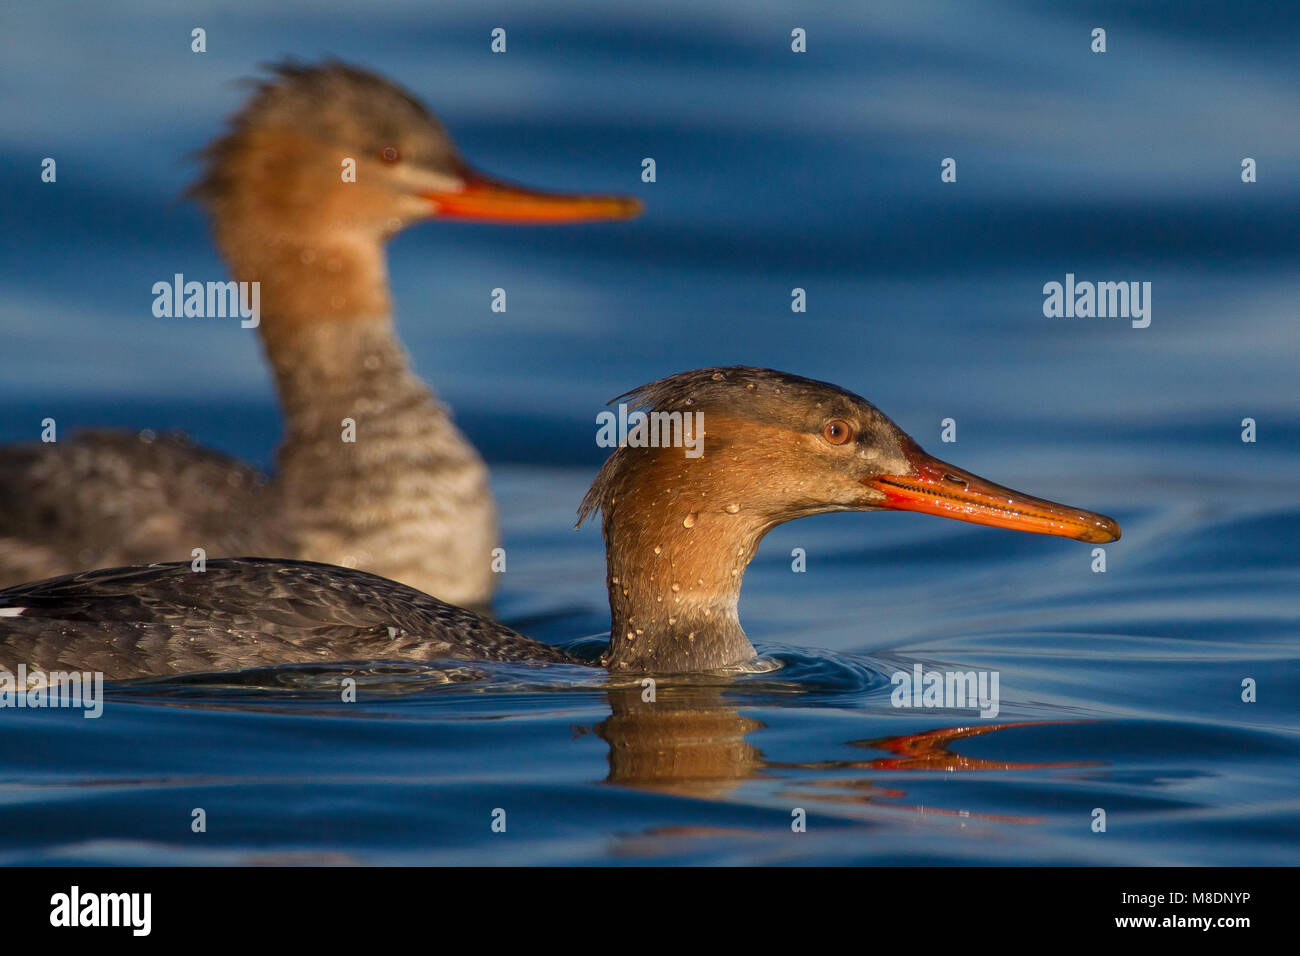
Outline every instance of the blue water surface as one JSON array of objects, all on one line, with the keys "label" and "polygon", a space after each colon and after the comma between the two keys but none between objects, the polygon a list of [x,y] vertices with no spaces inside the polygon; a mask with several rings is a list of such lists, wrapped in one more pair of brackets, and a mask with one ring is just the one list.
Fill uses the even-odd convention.
[{"label": "blue water surface", "polygon": [[[279,433],[273,395],[255,337],[231,321],[153,318],[151,285],[175,274],[222,276],[201,212],[178,198],[195,169],[187,161],[245,95],[233,82],[277,57],[337,55],[393,76],[437,111],[476,166],[539,187],[636,193],[647,207],[636,222],[532,230],[431,223],[397,237],[390,250],[398,322],[418,371],[436,386],[493,468],[509,561],[496,608],[509,625],[592,656],[607,625],[599,529],[572,530],[575,509],[601,460],[593,418],[606,399],[663,374],[713,364],[771,365],[861,392],[940,457],[1014,487],[1114,515],[1125,530],[1098,574],[1091,546],[905,514],[833,515],[785,525],[768,536],[747,576],[741,619],[764,655],[750,673],[662,682],[655,706],[592,668],[375,662],[117,685],[98,721],[67,711],[0,710],[0,863],[899,863],[1300,864],[1300,394],[1300,231],[1300,9],[1280,3],[582,3],[299,2],[180,10],[162,2],[10,4],[5,13],[0,131],[0,441],[31,440],[41,423],[187,429],[202,442],[269,465]],[[1152,323],[1043,317],[1043,285],[1066,277],[1152,282]],[[895,708],[890,676],[922,667],[1000,674],[1000,713]],[[359,676],[359,702],[338,701],[339,674]],[[508,53],[490,53],[489,32],[507,28]],[[58,159],[58,184],[39,181],[45,156]],[[207,29],[207,54],[189,52],[193,27]],[[509,289],[509,312],[489,311],[495,287]],[[943,158],[957,159],[957,183],[939,181]],[[808,53],[790,52],[793,28],[807,30]],[[1258,182],[1241,182],[1242,158],[1256,160]],[[793,288],[806,289],[807,313],[790,311]],[[1097,26],[1107,29],[1107,53],[1089,51]],[[643,158],[656,159],[657,182],[640,181]],[[206,810],[207,832],[191,831],[193,809]],[[957,423],[955,444],[939,440],[945,418]]]}]

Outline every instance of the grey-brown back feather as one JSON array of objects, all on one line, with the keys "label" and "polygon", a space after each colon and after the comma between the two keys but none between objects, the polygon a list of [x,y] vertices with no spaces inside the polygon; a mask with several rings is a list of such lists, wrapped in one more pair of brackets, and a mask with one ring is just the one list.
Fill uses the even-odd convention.
[{"label": "grey-brown back feather", "polygon": [[189,558],[194,548],[203,548],[206,554],[276,553],[277,539],[265,490],[269,480],[264,474],[224,454],[197,446],[182,435],[93,430],[53,443],[32,442],[4,447],[0,460],[0,587],[83,569]]},{"label": "grey-brown back feather", "polygon": [[444,658],[578,663],[558,649],[530,639],[472,611],[442,602],[412,588],[365,572],[309,562],[256,558],[210,560],[200,573],[185,561],[85,572],[0,590],[0,665],[12,671],[21,663],[44,670],[100,670],[109,679],[307,662],[388,659],[434,660]]}]

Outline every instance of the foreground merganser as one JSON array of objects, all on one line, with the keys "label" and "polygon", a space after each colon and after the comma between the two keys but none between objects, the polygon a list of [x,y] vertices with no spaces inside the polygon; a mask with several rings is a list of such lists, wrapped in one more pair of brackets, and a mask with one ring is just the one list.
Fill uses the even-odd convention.
[{"label": "foreground merganser", "polygon": [[[280,64],[205,152],[205,173],[192,191],[211,213],[216,243],[236,280],[260,283],[260,334],[275,377],[286,425],[273,480],[246,464],[173,436],[111,432],[88,432],[66,442],[13,445],[0,451],[0,585],[105,565],[189,558],[197,547],[208,555],[273,554],[365,568],[459,604],[486,606],[492,593],[491,551],[498,544],[496,514],[483,461],[430,390],[413,372],[393,327],[384,245],[387,239],[414,222],[434,218],[543,223],[626,218],[641,208],[635,199],[544,194],[490,180],[465,164],[444,128],[412,96],[381,76],[331,61],[320,65]],[[341,441],[344,418],[355,422],[355,443]],[[344,181],[344,160],[355,161],[355,181]]]},{"label": "foreground merganser", "polygon": [[[671,674],[715,670],[746,663],[756,655],[737,618],[742,575],[766,532],[788,520],[831,511],[909,510],[983,524],[1100,543],[1118,540],[1120,527],[1109,517],[1017,493],[933,458],[871,404],[837,386],[767,369],[730,367],[683,372],[620,395],[632,406],[665,413],[703,413],[702,454],[690,458],[681,447],[620,447],[607,459],[582,503],[578,520],[602,512],[612,624],[611,641],[600,663],[614,672]],[[0,590],[0,666],[101,671],[110,679],[313,661],[462,658],[549,663],[586,663],[470,611],[450,605],[404,585],[357,570],[278,559],[239,558],[211,561],[200,574],[186,562],[96,571]]]}]

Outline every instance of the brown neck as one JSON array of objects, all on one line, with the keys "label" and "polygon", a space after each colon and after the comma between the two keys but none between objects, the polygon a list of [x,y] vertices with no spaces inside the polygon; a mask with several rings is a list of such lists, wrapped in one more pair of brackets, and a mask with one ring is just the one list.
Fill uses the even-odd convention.
[{"label": "brown neck", "polygon": [[332,149],[282,123],[256,126],[242,132],[226,149],[204,188],[216,243],[237,281],[258,281],[264,320],[260,330],[270,349],[281,337],[292,337],[301,327],[332,319],[385,316],[391,312],[384,244],[385,232],[362,183],[342,183]]},{"label": "brown neck", "polygon": [[484,464],[427,385],[414,374],[393,326],[382,243],[353,235],[307,243],[285,239],[222,244],[237,279],[262,282],[262,337],[275,378],[285,421],[285,435],[278,454],[281,523],[292,532],[291,549],[318,559],[365,569],[402,581],[450,602],[473,607],[485,607],[493,592],[492,551],[497,545],[496,515]]},{"label": "brown neck", "polygon": [[262,317],[259,331],[272,354],[281,342],[294,339],[308,327],[324,323],[390,316],[391,308],[386,260],[381,239],[360,233],[345,233],[313,240],[281,235],[259,236],[248,241],[222,242],[225,255],[237,280],[259,282]]},{"label": "brown neck", "polygon": [[[343,418],[360,421],[368,417],[381,424],[396,416],[427,414],[434,406],[432,393],[412,372],[393,325],[384,250],[378,238],[371,240],[356,232],[311,240],[270,232],[252,237],[247,229],[231,236],[218,228],[219,241],[237,279],[261,282],[262,317],[259,329],[273,371],[287,425],[281,465],[291,465],[295,446],[321,444],[333,449],[339,444]],[[357,438],[373,436],[373,428],[367,428]]]},{"label": "brown neck", "polygon": [[736,478],[727,471],[733,464],[725,454],[707,454],[697,459],[685,458],[682,449],[621,449],[617,454],[636,455],[636,464],[623,470],[603,505],[611,615],[611,642],[605,663],[611,670],[668,673],[709,670],[747,662],[755,653],[738,620],[737,607],[743,574],[771,522],[741,506],[726,490]]}]

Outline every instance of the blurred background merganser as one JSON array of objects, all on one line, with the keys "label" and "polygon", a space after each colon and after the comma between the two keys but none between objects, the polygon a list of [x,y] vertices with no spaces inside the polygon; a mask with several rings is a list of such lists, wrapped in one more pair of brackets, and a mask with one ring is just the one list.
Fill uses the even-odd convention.
[{"label": "blurred background merganser", "polygon": [[[209,555],[260,554],[308,559],[366,569],[462,605],[485,607],[492,597],[491,553],[498,541],[496,513],[484,463],[430,388],[413,373],[394,328],[384,246],[387,239],[414,222],[435,218],[540,224],[628,218],[641,209],[634,198],[546,194],[492,180],[470,169],[439,122],[411,95],[381,76],[337,62],[278,65],[204,154],[204,172],[192,192],[209,210],[218,247],[236,280],[260,283],[260,335],[274,375],[285,423],[274,476],[177,436],[95,430],[52,444],[35,442],[0,448],[0,585],[88,568],[186,558],[199,546]],[[344,418],[355,421],[355,443],[341,441]],[[355,160],[355,181],[343,181],[343,160]]]}]

